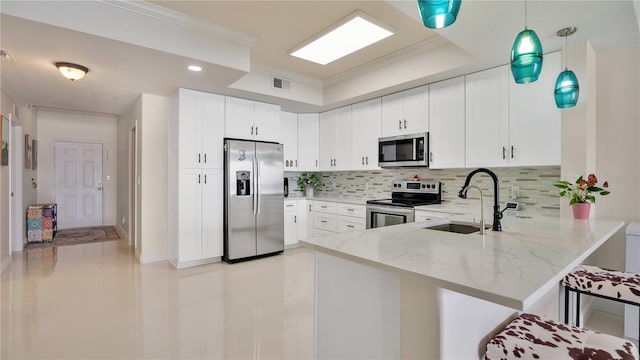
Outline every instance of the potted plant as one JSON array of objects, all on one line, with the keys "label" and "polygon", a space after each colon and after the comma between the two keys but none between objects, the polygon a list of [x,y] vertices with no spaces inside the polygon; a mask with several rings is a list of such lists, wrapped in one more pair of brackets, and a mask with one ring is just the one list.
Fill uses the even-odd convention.
[{"label": "potted plant", "polygon": [[300,190],[301,191],[305,191],[307,197],[313,197],[314,188],[320,190],[321,190],[324,184],[318,175],[314,173],[302,173],[298,179],[297,184]]},{"label": "potted plant", "polygon": [[560,196],[563,197],[568,197],[570,200],[569,205],[571,205],[574,213],[574,218],[579,219],[588,219],[591,204],[596,202],[595,194],[599,194],[603,196],[610,194],[608,190],[608,181],[603,182],[602,187],[597,186],[598,180],[595,174],[589,174],[586,180],[581,176],[576,180],[575,185],[567,181],[559,181],[554,184],[554,186],[561,189]]}]

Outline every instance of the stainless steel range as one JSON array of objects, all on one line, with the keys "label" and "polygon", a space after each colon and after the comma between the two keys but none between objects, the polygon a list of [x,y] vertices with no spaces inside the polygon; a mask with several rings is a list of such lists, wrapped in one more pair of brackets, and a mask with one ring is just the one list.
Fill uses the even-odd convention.
[{"label": "stainless steel range", "polygon": [[441,189],[440,182],[436,181],[394,181],[393,186],[392,199],[372,200],[367,201],[367,218],[366,229],[374,228],[405,223],[414,222],[414,206],[437,204],[441,203]]}]

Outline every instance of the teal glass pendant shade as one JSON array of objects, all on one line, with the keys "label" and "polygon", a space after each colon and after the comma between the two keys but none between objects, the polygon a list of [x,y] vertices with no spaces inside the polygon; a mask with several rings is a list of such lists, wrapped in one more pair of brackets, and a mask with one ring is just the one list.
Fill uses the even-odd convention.
[{"label": "teal glass pendant shade", "polygon": [[452,24],[455,22],[461,5],[461,0],[418,0],[418,7],[424,25],[429,28],[436,29],[443,28]]},{"label": "teal glass pendant shade", "polygon": [[537,35],[533,30],[526,29],[518,34],[514,42],[511,53],[511,69],[515,82],[520,84],[533,82],[537,80],[542,69],[543,57],[543,52],[541,43]]},{"label": "teal glass pendant shade", "polygon": [[579,85],[578,80],[574,72],[567,69],[560,73],[556,81],[554,95],[557,108],[566,108],[573,107],[576,105],[579,95]]}]

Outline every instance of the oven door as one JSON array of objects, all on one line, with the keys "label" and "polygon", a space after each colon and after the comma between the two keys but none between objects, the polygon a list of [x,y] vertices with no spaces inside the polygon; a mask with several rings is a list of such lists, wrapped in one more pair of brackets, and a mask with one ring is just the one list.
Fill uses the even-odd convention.
[{"label": "oven door", "polygon": [[414,211],[412,207],[381,206],[375,205],[367,205],[367,219],[366,228],[368,229],[400,224],[411,222],[414,222]]}]

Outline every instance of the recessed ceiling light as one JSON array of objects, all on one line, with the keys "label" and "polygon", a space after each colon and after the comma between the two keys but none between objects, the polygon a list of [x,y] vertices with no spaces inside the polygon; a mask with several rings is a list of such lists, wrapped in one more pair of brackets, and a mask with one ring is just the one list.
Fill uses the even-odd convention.
[{"label": "recessed ceiling light", "polygon": [[188,69],[192,71],[197,72],[201,71],[203,69],[199,66],[195,65],[190,65],[189,64]]},{"label": "recessed ceiling light", "polygon": [[395,28],[385,25],[363,12],[359,10],[351,14],[335,25],[317,35],[290,51],[290,55],[323,65],[325,65],[394,34],[396,30]]}]

